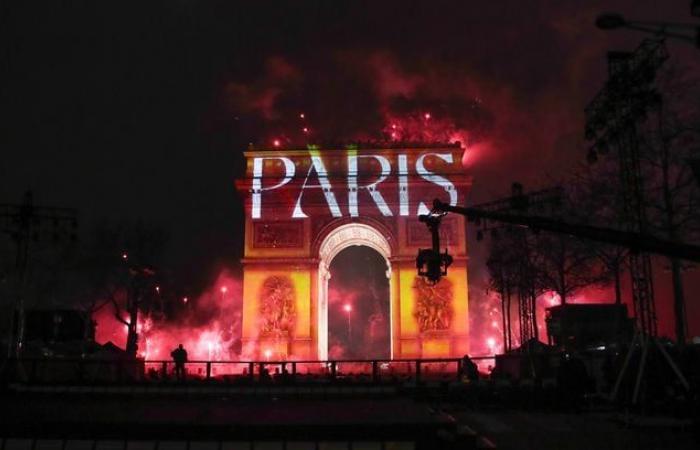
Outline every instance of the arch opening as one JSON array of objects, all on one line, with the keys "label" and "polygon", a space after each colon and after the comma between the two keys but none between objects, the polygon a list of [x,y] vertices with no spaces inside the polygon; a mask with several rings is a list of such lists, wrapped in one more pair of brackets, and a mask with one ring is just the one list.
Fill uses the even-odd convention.
[{"label": "arch opening", "polygon": [[367,246],[359,245],[345,248],[334,257],[330,264],[330,275],[328,294],[328,355],[330,359],[390,359],[390,320],[389,281],[386,275],[387,264],[385,259],[375,250]]},{"label": "arch opening", "polygon": [[[388,340],[388,352],[386,345],[382,345],[384,354],[393,357],[392,295],[390,286],[391,272],[391,248],[385,236],[372,226],[360,223],[352,223],[337,227],[326,236],[319,247],[319,259],[317,297],[317,332],[318,358],[324,360],[329,359],[329,282],[332,277],[331,266],[336,256],[340,256],[341,263],[348,256],[338,255],[347,248],[360,248],[346,253],[353,259],[364,253],[370,258],[385,262],[383,267],[379,264],[374,266],[373,273],[377,278],[378,284],[381,276],[386,280],[383,285],[387,291],[382,301],[383,292],[376,292],[377,301],[382,319],[375,316],[374,335],[379,343],[384,339]],[[355,318],[355,335],[361,328],[364,335],[367,323],[365,322],[360,326],[359,318]],[[350,332],[345,327],[346,341],[352,336],[353,317],[350,317]],[[383,326],[379,320],[386,321],[387,336],[378,332]],[[343,310],[345,302],[338,306],[345,315],[343,319],[347,321],[347,312]],[[374,300],[364,300],[363,310],[368,302],[371,306]],[[352,339],[356,343],[360,342],[365,338],[361,339]],[[334,296],[333,302],[340,301]],[[354,357],[349,355],[342,358],[349,358]],[[386,305],[386,311],[381,308]],[[361,355],[357,358],[365,358]]]}]

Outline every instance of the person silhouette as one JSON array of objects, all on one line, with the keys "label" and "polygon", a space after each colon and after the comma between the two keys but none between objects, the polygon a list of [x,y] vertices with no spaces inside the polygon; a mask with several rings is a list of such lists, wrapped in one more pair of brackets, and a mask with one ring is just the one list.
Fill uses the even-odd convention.
[{"label": "person silhouette", "polygon": [[178,380],[185,380],[185,364],[187,361],[187,352],[184,348],[182,344],[179,344],[178,348],[171,352],[171,356],[173,359],[175,366],[175,375]]},{"label": "person silhouette", "polygon": [[467,353],[462,358],[462,365],[461,367],[463,380],[465,378],[470,382],[476,382],[479,378],[478,367],[473,361]]}]

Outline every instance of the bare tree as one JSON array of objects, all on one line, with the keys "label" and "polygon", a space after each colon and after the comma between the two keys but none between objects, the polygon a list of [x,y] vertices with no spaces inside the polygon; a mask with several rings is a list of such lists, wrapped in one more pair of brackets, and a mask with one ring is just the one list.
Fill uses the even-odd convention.
[{"label": "bare tree", "polygon": [[488,290],[493,290],[497,292],[501,301],[501,307],[503,334],[503,345],[506,352],[512,349],[511,303],[513,294],[518,284],[517,262],[514,257],[512,250],[513,248],[509,243],[508,238],[493,240],[491,243],[490,255],[487,261],[487,267],[490,275],[489,280]]},{"label": "bare tree", "polygon": [[[616,161],[611,158],[605,158],[597,164],[584,166],[576,168],[573,173],[573,181],[568,190],[570,197],[569,203],[576,206],[568,208],[567,213],[573,222],[597,226],[603,226],[614,229],[625,229],[624,199],[619,184],[619,172]],[[587,244],[601,265],[600,282],[613,281],[616,304],[622,304],[621,280],[628,254],[628,249],[624,247],[601,243],[589,242]]]},{"label": "bare tree", "polygon": [[558,294],[562,304],[566,304],[570,297],[581,289],[605,282],[605,277],[601,270],[595,254],[591,245],[576,238],[561,234],[540,233],[535,240],[535,264],[537,271],[537,278],[538,286],[544,291],[552,291]]},{"label": "bare tree", "polygon": [[[645,197],[649,223],[649,232],[676,242],[697,242],[700,237],[700,191],[688,160],[697,157],[700,150],[700,120],[698,79],[687,71],[675,65],[671,65],[660,73],[656,84],[662,95],[656,113],[650,117],[640,130],[640,151],[645,179]],[[685,303],[682,278],[682,262],[676,258],[669,258],[673,288],[676,340],[681,345],[685,344],[687,327],[685,320]]]},{"label": "bare tree", "polygon": [[503,324],[508,330],[504,337],[505,343],[512,346],[512,336],[508,334],[512,328],[510,324],[510,313],[512,296],[517,296],[519,321],[520,341],[521,345],[532,339],[538,339],[538,330],[536,312],[536,299],[542,292],[541,285],[538,279],[538,271],[535,265],[535,250],[532,233],[517,227],[505,227],[498,229],[493,229],[489,258],[487,264],[490,276],[489,288],[498,291],[502,304]]},{"label": "bare tree", "polygon": [[113,307],[114,317],[127,328],[126,350],[129,355],[136,356],[138,349],[138,329],[139,313],[148,309],[158,299],[155,290],[157,277],[155,268],[166,242],[167,238],[160,228],[139,223],[115,225],[104,223],[96,228],[92,249],[85,261],[89,272],[94,298],[91,304],[98,308],[108,303]]}]

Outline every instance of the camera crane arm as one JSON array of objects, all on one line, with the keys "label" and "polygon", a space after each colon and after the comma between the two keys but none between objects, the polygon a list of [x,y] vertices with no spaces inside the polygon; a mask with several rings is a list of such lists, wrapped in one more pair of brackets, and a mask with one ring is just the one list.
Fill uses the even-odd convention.
[{"label": "camera crane arm", "polygon": [[436,199],[433,204],[431,215],[438,214],[455,213],[466,217],[470,222],[476,219],[486,219],[516,225],[523,226],[535,231],[541,230],[570,235],[599,242],[625,247],[635,252],[645,252],[693,261],[700,262],[700,247],[661,239],[649,235],[592,226],[572,224],[544,217],[488,211],[476,208],[453,206]]}]

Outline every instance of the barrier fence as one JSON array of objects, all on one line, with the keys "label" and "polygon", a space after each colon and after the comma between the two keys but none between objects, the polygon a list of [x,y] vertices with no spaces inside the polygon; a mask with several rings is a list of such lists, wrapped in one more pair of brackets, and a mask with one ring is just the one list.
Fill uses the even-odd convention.
[{"label": "barrier fence", "polygon": [[[378,382],[400,379],[416,381],[429,380],[455,380],[463,376],[462,360],[458,358],[379,360],[355,360],[237,361],[189,361],[184,364],[184,377],[176,373],[176,364],[171,360],[115,359],[90,359],[24,358],[2,361],[2,379],[10,381],[20,381],[32,383],[91,382],[141,382],[174,380],[180,378],[191,380],[247,381],[252,382],[273,380],[292,381],[317,380],[346,380]],[[488,356],[470,358],[476,363],[481,365],[495,359]]]}]

